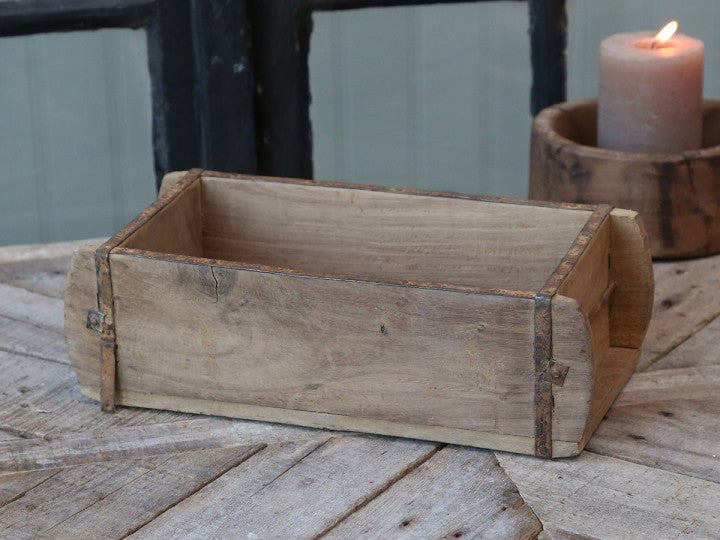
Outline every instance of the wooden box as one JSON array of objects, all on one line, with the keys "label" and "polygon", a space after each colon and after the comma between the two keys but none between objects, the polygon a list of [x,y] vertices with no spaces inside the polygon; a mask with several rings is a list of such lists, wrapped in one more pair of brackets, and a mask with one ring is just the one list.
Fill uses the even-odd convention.
[{"label": "wooden box", "polygon": [[653,280],[647,240],[637,213],[603,206],[571,205],[298,180],[252,177],[196,170],[167,176],[157,201],[101,247],[81,249],[73,256],[66,299],[66,331],[71,361],[83,392],[112,410],[114,403],[426,439],[554,457],[578,454],[635,368],[651,311]]}]

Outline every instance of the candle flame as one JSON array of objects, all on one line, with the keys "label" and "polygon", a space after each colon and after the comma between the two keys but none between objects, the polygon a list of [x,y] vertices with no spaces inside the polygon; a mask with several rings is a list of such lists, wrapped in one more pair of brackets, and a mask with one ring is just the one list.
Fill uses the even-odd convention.
[{"label": "candle flame", "polygon": [[666,44],[670,38],[674,35],[678,28],[678,22],[674,20],[668,23],[658,32],[654,38],[655,43]]}]

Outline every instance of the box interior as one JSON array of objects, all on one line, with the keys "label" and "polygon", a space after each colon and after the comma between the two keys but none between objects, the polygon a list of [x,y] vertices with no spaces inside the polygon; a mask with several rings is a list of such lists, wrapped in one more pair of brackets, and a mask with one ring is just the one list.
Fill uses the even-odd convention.
[{"label": "box interior", "polygon": [[123,247],[163,253],[229,261],[236,265],[265,266],[307,275],[396,283],[408,281],[430,284],[535,292],[541,288],[563,258],[592,213],[584,209],[565,209],[464,199],[312,185],[263,179],[212,177],[205,176],[186,189],[124,242]]}]

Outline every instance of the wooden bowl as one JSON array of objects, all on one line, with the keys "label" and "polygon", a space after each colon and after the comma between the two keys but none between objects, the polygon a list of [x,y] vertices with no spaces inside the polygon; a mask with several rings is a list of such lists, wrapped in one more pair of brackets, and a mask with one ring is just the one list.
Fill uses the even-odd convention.
[{"label": "wooden bowl", "polygon": [[653,258],[680,258],[712,255],[720,252],[720,101],[705,100],[703,116],[703,149],[672,154],[631,153],[596,147],[597,104],[595,100],[561,103],[541,111],[534,119],[531,140],[530,199],[584,203],[604,203],[640,211],[649,237]]}]

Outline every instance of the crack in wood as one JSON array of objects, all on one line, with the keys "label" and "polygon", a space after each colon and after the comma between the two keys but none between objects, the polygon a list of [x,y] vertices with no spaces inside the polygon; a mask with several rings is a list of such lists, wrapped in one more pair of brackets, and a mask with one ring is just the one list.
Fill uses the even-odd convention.
[{"label": "crack in wood", "polygon": [[214,304],[219,302],[218,281],[218,280],[215,274],[215,267],[211,265],[210,268],[211,274],[213,278],[214,282],[215,294],[215,300]]}]

